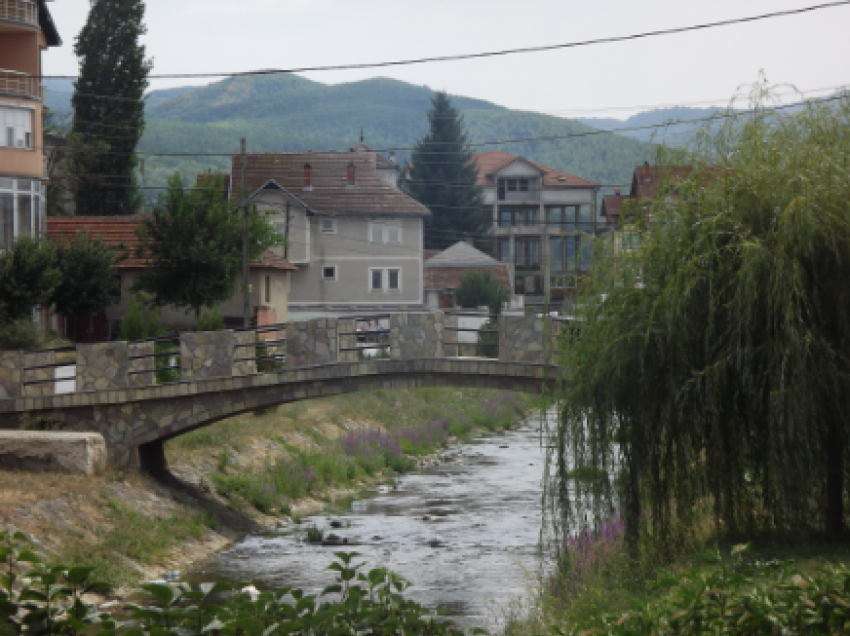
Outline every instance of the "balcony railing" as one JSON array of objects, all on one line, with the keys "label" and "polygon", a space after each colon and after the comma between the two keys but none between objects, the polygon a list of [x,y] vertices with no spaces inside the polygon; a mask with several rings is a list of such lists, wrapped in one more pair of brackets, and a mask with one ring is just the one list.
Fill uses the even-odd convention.
[{"label": "balcony railing", "polygon": [[5,95],[18,96],[41,100],[42,96],[43,90],[38,78],[32,76],[18,71],[6,70],[0,69],[0,94]]},{"label": "balcony railing", "polygon": [[0,0],[0,21],[8,21],[26,24],[34,26],[38,26],[38,8],[36,3],[29,0]]}]

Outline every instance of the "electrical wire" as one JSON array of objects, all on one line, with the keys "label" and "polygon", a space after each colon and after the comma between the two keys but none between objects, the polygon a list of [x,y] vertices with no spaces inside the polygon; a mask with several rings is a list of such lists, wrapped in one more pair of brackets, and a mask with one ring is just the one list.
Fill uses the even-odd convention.
[{"label": "electrical wire", "polygon": [[[654,37],[685,33],[804,14],[816,11],[850,5],[850,0],[839,0],[799,8],[685,26],[644,32],[621,36],[612,36],[559,44],[515,48],[484,52],[415,58],[403,60],[368,63],[338,64],[334,65],[297,67],[286,69],[264,69],[234,72],[181,73],[175,74],[150,74],[147,79],[196,79],[226,77],[238,77],[315,72],[357,70],[392,67],[497,57],[519,54],[535,53],[630,41]],[[65,75],[41,75],[42,79],[75,79],[79,76]]]}]

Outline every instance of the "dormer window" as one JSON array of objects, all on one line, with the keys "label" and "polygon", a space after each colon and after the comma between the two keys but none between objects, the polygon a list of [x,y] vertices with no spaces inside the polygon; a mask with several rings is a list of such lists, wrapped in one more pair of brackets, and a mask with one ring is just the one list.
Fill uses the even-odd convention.
[{"label": "dormer window", "polygon": [[312,190],[312,166],[308,163],[304,163],[303,184],[303,188],[306,192]]},{"label": "dormer window", "polygon": [[353,189],[356,183],[356,176],[354,162],[350,162],[347,167],[347,172],[346,179],[347,177],[346,187]]}]

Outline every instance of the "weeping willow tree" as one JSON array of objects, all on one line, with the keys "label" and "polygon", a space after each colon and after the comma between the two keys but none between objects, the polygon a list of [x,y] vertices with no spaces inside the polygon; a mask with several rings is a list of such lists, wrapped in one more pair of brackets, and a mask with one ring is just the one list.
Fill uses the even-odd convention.
[{"label": "weeping willow tree", "polygon": [[[753,110],[746,116],[719,118],[685,151],[660,150],[653,167],[656,185],[654,197],[634,202],[618,233],[599,243],[579,314],[580,337],[567,332],[559,340],[560,387],[557,392],[559,418],[550,427],[549,481],[546,491],[556,538],[590,527],[616,512],[625,522],[627,540],[634,549],[644,540],[672,548],[707,525],[726,536],[823,534],[837,536],[845,533],[850,420],[850,98],[835,99],[791,113],[770,108],[770,92],[761,85],[754,90]],[[608,475],[592,480],[573,480],[575,474]]]}]

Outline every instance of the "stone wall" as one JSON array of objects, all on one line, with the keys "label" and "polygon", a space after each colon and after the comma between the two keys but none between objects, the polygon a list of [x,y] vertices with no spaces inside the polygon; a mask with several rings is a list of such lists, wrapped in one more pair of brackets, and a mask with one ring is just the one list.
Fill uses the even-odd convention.
[{"label": "stone wall", "polygon": [[233,332],[234,346],[233,353],[232,376],[239,377],[257,374],[256,351],[256,340],[257,334],[253,331]]},{"label": "stone wall", "polygon": [[319,319],[318,320],[294,322],[287,324],[286,341],[286,369],[292,368],[336,363],[338,354],[338,319]]},{"label": "stone wall", "polygon": [[17,398],[22,396],[22,365],[23,353],[19,351],[14,351],[6,352],[0,351],[0,400]]},{"label": "stone wall", "polygon": [[550,320],[546,325],[542,317],[532,316],[503,316],[499,319],[499,360],[506,362],[517,362],[533,364],[542,364],[546,362],[547,354],[550,362],[554,360],[555,335],[559,332],[559,323]]},{"label": "stone wall", "polygon": [[[53,364],[57,361],[55,351],[45,351],[32,353],[23,353],[23,378],[24,386],[23,391],[25,397],[38,397],[55,395],[55,367],[43,369],[33,369],[36,367]],[[34,384],[26,384],[31,382],[37,382]]]},{"label": "stone wall", "polygon": [[431,358],[443,357],[444,317],[443,312],[421,313],[411,313],[391,314],[390,324],[391,359]]},{"label": "stone wall", "polygon": [[122,389],[128,387],[129,357],[129,348],[127,342],[116,342],[99,344],[77,344],[76,385],[76,391],[97,391]]},{"label": "stone wall", "polygon": [[345,334],[356,334],[356,321],[353,319],[338,319],[338,339],[339,345],[338,362],[357,362],[359,359],[358,351],[344,351],[344,349],[353,349],[357,347],[357,335],[342,335]]},{"label": "stone wall", "polygon": [[107,462],[107,448],[103,437],[98,433],[89,432],[83,433],[28,431],[0,431],[0,469],[76,473],[80,473],[91,476],[103,473]]},{"label": "stone wall", "polygon": [[444,353],[444,357],[456,357],[460,356],[460,346],[458,343],[458,337],[459,333],[455,330],[459,327],[459,319],[457,315],[449,314],[444,314],[444,345],[443,349]]},{"label": "stone wall", "polygon": [[232,331],[228,330],[221,331],[190,333],[182,333],[180,337],[180,360],[181,382],[218,378],[230,377],[233,370],[233,346],[234,340]]},{"label": "stone wall", "polygon": [[155,352],[155,344],[152,342],[142,342],[138,343],[130,343],[128,346],[129,355],[128,378],[128,386],[132,388],[148,386],[155,384],[155,377],[153,371],[155,367],[155,358],[145,356],[152,356]]}]

